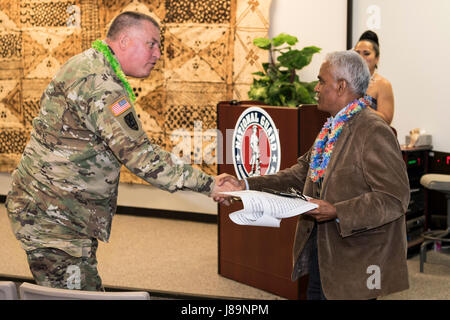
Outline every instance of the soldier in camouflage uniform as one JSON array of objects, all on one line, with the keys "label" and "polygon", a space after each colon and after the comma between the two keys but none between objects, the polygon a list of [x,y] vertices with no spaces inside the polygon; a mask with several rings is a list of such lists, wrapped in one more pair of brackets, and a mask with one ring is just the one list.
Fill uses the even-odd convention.
[{"label": "soldier in camouflage uniform", "polygon": [[[92,48],[70,59],[54,77],[42,96],[40,113],[33,121],[33,130],[18,167],[12,174],[12,186],[7,198],[6,206],[14,234],[26,251],[31,271],[38,284],[51,287],[97,291],[103,289],[97,269],[96,251],[98,240],[108,242],[113,216],[116,210],[120,169],[122,164],[135,174],[151,184],[170,192],[188,189],[212,196],[223,190],[224,186],[219,177],[213,177],[193,168],[149,141],[135,112],[126,80],[121,79],[119,72],[136,77],[147,77],[160,55],[159,47],[160,43],[159,25],[148,16],[127,12],[118,16],[113,23],[103,44],[111,53],[110,62],[105,53]],[[114,69],[112,65],[118,62],[119,68]]]}]

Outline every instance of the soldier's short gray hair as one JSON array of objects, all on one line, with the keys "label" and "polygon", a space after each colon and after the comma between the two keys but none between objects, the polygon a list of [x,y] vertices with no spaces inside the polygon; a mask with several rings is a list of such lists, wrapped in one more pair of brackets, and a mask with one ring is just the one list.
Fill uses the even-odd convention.
[{"label": "soldier's short gray hair", "polygon": [[136,26],[140,26],[142,21],[147,21],[153,24],[159,29],[160,27],[157,21],[153,18],[145,14],[137,12],[126,11],[120,14],[115,18],[110,27],[107,34],[107,38],[114,40],[119,33],[124,30],[130,27]]},{"label": "soldier's short gray hair", "polygon": [[329,65],[332,68],[335,80],[340,80],[342,79],[346,81],[353,92],[359,96],[363,96],[365,94],[369,84],[370,78],[370,72],[366,63],[359,54],[352,50],[342,51],[328,53],[325,60]]}]

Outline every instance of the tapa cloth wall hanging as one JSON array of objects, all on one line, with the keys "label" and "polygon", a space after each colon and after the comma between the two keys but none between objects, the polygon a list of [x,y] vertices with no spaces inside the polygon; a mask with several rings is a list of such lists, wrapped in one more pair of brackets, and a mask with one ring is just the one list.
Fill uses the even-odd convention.
[{"label": "tapa cloth wall hanging", "polygon": [[[32,120],[39,110],[39,102],[43,91],[55,73],[68,58],[89,48],[95,39],[104,39],[107,30],[114,17],[124,11],[136,11],[149,14],[161,24],[162,56],[148,79],[128,79],[137,98],[135,105],[146,132],[151,140],[211,174],[216,174],[216,104],[220,101],[235,99],[246,100],[253,72],[262,70],[262,62],[267,61],[266,55],[252,44],[254,38],[268,36],[270,0],[132,0],[0,0],[0,172],[11,172],[17,165],[28,139]],[[123,168],[120,182],[146,183]]]}]

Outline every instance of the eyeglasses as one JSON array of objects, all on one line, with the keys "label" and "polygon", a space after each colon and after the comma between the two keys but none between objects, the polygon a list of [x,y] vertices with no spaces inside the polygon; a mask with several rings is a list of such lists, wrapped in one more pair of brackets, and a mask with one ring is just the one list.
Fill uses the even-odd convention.
[{"label": "eyeglasses", "polygon": [[292,187],[291,186],[288,190],[288,192],[283,192],[276,190],[268,188],[262,188],[262,191],[281,196],[295,198],[299,198],[305,201],[307,201],[307,198],[298,190]]},{"label": "eyeglasses", "polygon": [[307,200],[306,196],[302,194],[299,190],[292,187],[291,187],[288,189],[290,193],[294,194],[301,199],[307,201]]}]

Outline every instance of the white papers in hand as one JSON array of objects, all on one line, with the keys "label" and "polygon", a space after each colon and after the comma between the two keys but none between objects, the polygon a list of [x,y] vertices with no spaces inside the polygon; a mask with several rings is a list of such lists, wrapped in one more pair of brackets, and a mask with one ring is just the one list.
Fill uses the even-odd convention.
[{"label": "white papers in hand", "polygon": [[281,219],[298,215],[316,208],[318,207],[318,205],[298,198],[293,198],[280,196],[265,192],[250,190],[245,190],[243,191],[238,191],[222,192],[222,193],[236,197],[240,197],[243,203],[244,209],[234,212],[229,215],[230,219],[235,223],[241,225],[276,227],[280,226]]}]

